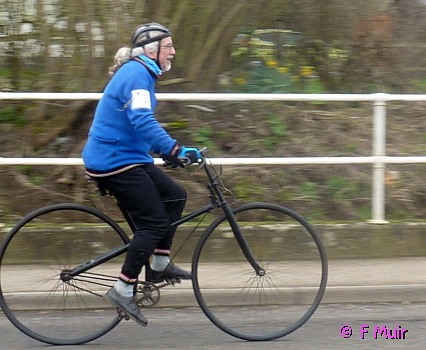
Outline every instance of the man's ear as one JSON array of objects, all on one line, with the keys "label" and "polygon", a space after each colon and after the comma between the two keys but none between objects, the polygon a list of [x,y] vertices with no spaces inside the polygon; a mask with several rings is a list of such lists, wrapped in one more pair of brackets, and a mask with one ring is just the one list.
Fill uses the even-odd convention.
[{"label": "man's ear", "polygon": [[145,55],[149,58],[155,60],[156,58],[156,52],[146,52]]}]

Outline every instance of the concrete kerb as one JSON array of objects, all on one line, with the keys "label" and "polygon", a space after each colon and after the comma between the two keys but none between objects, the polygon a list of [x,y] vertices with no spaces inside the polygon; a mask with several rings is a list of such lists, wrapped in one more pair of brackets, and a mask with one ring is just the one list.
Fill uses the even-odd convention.
[{"label": "concrete kerb", "polygon": [[[361,303],[365,304],[374,303],[405,303],[426,302],[426,284],[416,284],[414,285],[393,285],[371,286],[328,286],[321,304]],[[177,290],[167,289],[162,290],[160,301],[155,307],[166,308],[176,308],[199,307],[192,289],[186,288],[181,288]],[[19,306],[19,310],[31,310],[40,309],[40,306],[45,304],[38,301],[45,299],[45,293],[29,292],[24,293],[15,293],[12,298]],[[233,294],[225,289],[216,289],[208,292],[208,297],[210,301],[219,306],[228,305],[233,305]],[[306,288],[299,288],[297,292],[293,291],[289,293],[288,303],[290,304],[297,299],[297,303],[312,296],[312,289]],[[90,303],[90,308],[105,307],[105,302],[98,298],[99,303],[94,302]],[[11,301],[10,296],[8,301]]]},{"label": "concrete kerb", "polygon": [[[397,303],[426,302],[426,258],[415,258],[340,260],[329,260],[329,275],[327,287],[322,303],[326,304],[343,303],[380,303],[393,302]],[[172,308],[194,307],[198,306],[190,281],[184,281],[174,287],[170,286],[160,289],[160,300],[156,307]],[[215,286],[214,282],[219,275],[223,274],[226,269],[219,269],[216,265],[215,271],[211,271],[212,277],[212,286],[208,291],[210,300],[219,305],[233,305],[233,294],[219,283]],[[37,308],[41,303],[37,301],[44,297],[46,292],[42,291],[22,292],[22,288],[13,292],[13,297],[23,309]],[[289,305],[295,302],[299,303],[312,297],[313,291],[311,287],[286,287]],[[35,270],[28,272],[34,274]]]},{"label": "concrete kerb", "polygon": [[[413,284],[411,285],[390,285],[370,286],[366,285],[338,286],[328,286],[322,300],[322,304],[359,303],[398,303],[421,302],[426,302],[426,284]],[[198,306],[192,289],[181,289],[176,291],[170,290],[164,290],[161,297],[158,307],[194,307]],[[232,304],[232,300],[233,294],[224,289],[218,289],[209,291],[209,300],[217,305],[226,304]],[[289,296],[288,303],[290,304],[312,299],[313,292],[312,288],[298,288],[297,290],[289,291],[287,295]]]}]

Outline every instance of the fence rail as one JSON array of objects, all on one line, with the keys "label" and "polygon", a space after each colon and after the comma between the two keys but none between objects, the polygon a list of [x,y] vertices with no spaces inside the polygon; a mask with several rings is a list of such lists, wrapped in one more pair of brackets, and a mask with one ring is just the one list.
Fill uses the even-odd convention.
[{"label": "fence rail", "polygon": [[[373,94],[235,94],[229,93],[225,94],[215,93],[162,93],[157,95],[158,101],[301,101],[311,101],[346,102],[355,101],[372,103],[373,125],[372,137],[373,141],[373,147],[371,156],[365,157],[299,157],[235,158],[213,158],[212,163],[226,165],[296,165],[343,164],[371,164],[373,169],[372,184],[372,205],[370,222],[379,224],[386,223],[385,214],[385,170],[386,164],[403,164],[426,163],[426,156],[386,156],[386,107],[388,102],[394,101],[417,102],[426,102],[426,95],[415,94],[415,95],[377,93]],[[24,93],[0,92],[0,100],[99,100],[102,95],[101,93]],[[0,165],[83,165],[81,158],[8,158],[0,157]]]}]

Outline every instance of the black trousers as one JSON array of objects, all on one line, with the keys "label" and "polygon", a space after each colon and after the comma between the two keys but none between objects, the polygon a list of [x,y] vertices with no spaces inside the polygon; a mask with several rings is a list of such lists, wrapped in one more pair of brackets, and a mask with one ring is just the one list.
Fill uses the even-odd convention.
[{"label": "black trousers", "polygon": [[108,177],[96,178],[100,186],[108,190],[116,199],[121,208],[130,216],[134,226],[134,236],[130,244],[122,270],[122,274],[131,279],[137,278],[143,266],[156,249],[170,250],[176,228],[171,228],[170,223],[178,220],[181,216],[186,203],[187,195],[186,190],[159,168],[152,164],[145,164]]}]

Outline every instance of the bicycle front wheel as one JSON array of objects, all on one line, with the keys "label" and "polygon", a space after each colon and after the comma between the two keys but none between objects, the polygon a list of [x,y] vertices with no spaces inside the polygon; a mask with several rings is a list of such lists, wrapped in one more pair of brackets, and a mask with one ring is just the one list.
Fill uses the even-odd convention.
[{"label": "bicycle front wheel", "polygon": [[260,203],[251,203],[234,210],[241,231],[256,261],[265,270],[265,275],[258,276],[238,245],[226,216],[221,217],[211,224],[201,238],[195,250],[192,267],[194,292],[200,306],[208,318],[220,329],[231,335],[244,340],[273,340],[284,336],[294,331],[305,323],[313,314],[321,302],[326,287],[327,277],[327,260],[323,245],[312,227],[304,218],[287,208],[272,204]]},{"label": "bicycle front wheel", "polygon": [[59,345],[70,345],[81,344],[95,339],[103,335],[117,325],[120,320],[116,311],[104,300],[103,295],[114,284],[124,257],[119,256],[79,275],[72,278],[63,278],[71,269],[87,262],[113,248],[126,244],[129,240],[126,234],[112,219],[95,209],[78,204],[66,203],[43,207],[28,214],[10,230],[0,248],[0,304],[5,314],[17,328],[34,339],[50,344]]}]

